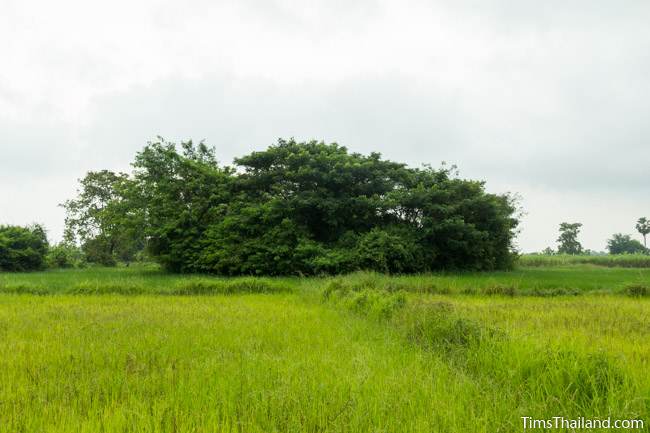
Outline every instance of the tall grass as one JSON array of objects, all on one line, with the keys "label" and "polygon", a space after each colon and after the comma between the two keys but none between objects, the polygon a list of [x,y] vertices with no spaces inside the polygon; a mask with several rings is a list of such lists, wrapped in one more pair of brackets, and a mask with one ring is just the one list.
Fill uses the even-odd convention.
[{"label": "tall grass", "polygon": [[575,295],[593,292],[604,293],[623,293],[640,296],[650,293],[650,269],[634,268],[613,268],[576,265],[570,266],[522,268],[507,272],[436,274],[389,276],[375,273],[361,272],[339,277],[315,278],[260,278],[256,277],[224,278],[200,275],[170,275],[154,267],[106,268],[94,268],[25,273],[0,273],[0,293],[49,295],[53,294],[194,295],[203,294],[303,292],[318,292],[333,281],[338,281],[350,286],[383,288],[389,291],[403,291],[411,293],[493,296],[552,296]]},{"label": "tall grass", "polygon": [[[76,270],[26,274],[0,274],[0,423],[0,432],[422,432],[522,432],[522,417],[642,418],[650,432],[650,377],[647,372],[650,355],[650,300],[647,296],[649,270],[579,266],[557,268],[525,268],[509,273],[401,276],[360,273],[335,278],[223,279],[204,276],[169,275],[150,268]],[[542,290],[553,291],[554,297],[528,296]],[[581,296],[561,294],[570,287]]]},{"label": "tall grass", "polygon": [[642,268],[650,268],[650,255],[638,254],[606,255],[545,255],[530,254],[520,256],[518,260],[518,265],[526,267],[546,267],[590,264],[591,265],[609,267]]}]

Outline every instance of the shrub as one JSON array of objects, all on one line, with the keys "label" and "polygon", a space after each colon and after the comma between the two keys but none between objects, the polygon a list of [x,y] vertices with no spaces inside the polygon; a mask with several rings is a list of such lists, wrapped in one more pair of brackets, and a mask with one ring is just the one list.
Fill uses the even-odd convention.
[{"label": "shrub", "polygon": [[629,296],[634,297],[643,297],[650,296],[650,287],[642,285],[629,285],[624,288],[624,293]]},{"label": "shrub", "polygon": [[406,305],[406,294],[402,291],[391,291],[380,288],[376,285],[365,281],[358,281],[351,284],[343,282],[341,279],[335,279],[327,285],[323,291],[323,299],[341,306],[359,315],[372,317],[381,320],[385,320],[389,319],[398,311]]},{"label": "shrub", "polygon": [[395,273],[412,272],[418,268],[416,261],[416,252],[412,246],[414,244],[408,238],[408,234],[402,235],[395,233],[391,233],[385,230],[374,228],[360,238],[356,251],[357,261],[360,268],[363,269],[386,273]]},{"label": "shrub", "polygon": [[42,226],[36,224],[28,227],[10,226],[0,226],[0,270],[7,271],[26,271],[42,269],[45,264],[45,257],[48,250],[48,243],[45,231]]},{"label": "shrub", "polygon": [[499,295],[508,296],[512,297],[516,295],[517,291],[515,287],[512,286],[494,285],[486,287],[482,290],[483,294],[488,295]]},{"label": "shrub", "polygon": [[49,250],[46,257],[46,263],[49,268],[71,268],[80,266],[83,262],[83,254],[81,250],[75,246],[70,245],[63,243],[59,243],[59,244],[52,246]]},{"label": "shrub", "polygon": [[476,321],[460,316],[455,310],[454,306],[447,302],[432,302],[420,301],[409,306],[400,316],[398,325],[404,330],[409,340],[426,349],[447,351],[465,348],[480,341],[485,337],[493,334],[493,331]]},{"label": "shrub", "polygon": [[111,253],[111,249],[107,244],[112,241],[108,238],[100,236],[86,240],[82,245],[82,249],[85,259],[88,263],[92,263],[107,266],[116,266],[117,262],[114,255]]}]

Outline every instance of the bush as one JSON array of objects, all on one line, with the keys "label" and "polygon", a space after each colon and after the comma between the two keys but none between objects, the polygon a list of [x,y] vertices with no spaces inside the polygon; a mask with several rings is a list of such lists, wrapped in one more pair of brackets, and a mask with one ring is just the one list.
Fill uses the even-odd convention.
[{"label": "bush", "polygon": [[42,269],[45,264],[45,259],[48,249],[48,243],[45,231],[41,226],[36,224],[28,227],[10,226],[0,226],[0,270],[5,271],[28,271]]},{"label": "bush", "polygon": [[335,279],[328,284],[323,291],[323,297],[324,301],[328,301],[341,306],[359,315],[372,317],[381,320],[388,320],[398,311],[402,309],[406,304],[406,294],[402,291],[390,291],[368,282],[368,280],[349,284],[340,279]]},{"label": "bush", "polygon": [[50,248],[47,254],[46,259],[47,266],[50,268],[69,268],[82,266],[83,260],[83,252],[78,247],[62,243],[60,243]]},{"label": "bush", "polygon": [[419,255],[413,246],[414,242],[410,241],[407,233],[401,235],[376,228],[363,235],[359,240],[356,252],[357,262],[360,269],[369,270],[386,273],[395,273],[412,272],[418,269],[418,265],[415,260]]},{"label": "bush", "polygon": [[455,310],[454,306],[447,302],[425,302],[421,301],[411,304],[407,310],[403,311],[399,318],[398,325],[406,334],[407,338],[416,344],[426,349],[447,351],[466,348],[473,344],[478,343],[486,337],[492,337],[496,331],[490,329],[478,322],[461,316]]},{"label": "bush", "polygon": [[92,263],[107,266],[116,266],[117,262],[114,255],[110,251],[108,244],[110,240],[104,237],[97,237],[86,240],[82,245],[82,249],[85,259],[88,263]]},{"label": "bush", "polygon": [[643,297],[650,296],[650,287],[642,285],[630,285],[624,288],[624,292],[627,296],[634,297]]}]

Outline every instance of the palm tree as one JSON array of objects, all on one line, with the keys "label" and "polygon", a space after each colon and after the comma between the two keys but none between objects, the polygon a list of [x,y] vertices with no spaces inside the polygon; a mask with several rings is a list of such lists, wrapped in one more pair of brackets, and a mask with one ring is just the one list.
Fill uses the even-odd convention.
[{"label": "palm tree", "polygon": [[643,236],[644,241],[644,245],[647,249],[646,237],[650,232],[650,220],[649,220],[645,217],[641,217],[637,222],[636,227],[637,231]]}]

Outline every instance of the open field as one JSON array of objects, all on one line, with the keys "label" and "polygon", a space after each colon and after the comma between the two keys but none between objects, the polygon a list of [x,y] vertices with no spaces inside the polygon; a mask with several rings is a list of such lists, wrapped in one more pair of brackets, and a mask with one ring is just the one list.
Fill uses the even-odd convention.
[{"label": "open field", "polygon": [[588,292],[609,293],[624,293],[628,287],[650,287],[650,269],[593,266],[587,265],[571,265],[565,266],[521,268],[508,272],[411,275],[397,276],[387,276],[371,273],[356,273],[344,277],[326,278],[221,278],[197,275],[176,275],[165,273],[155,266],[138,266],[115,268],[88,268],[26,273],[0,273],[0,293],[35,294],[148,294],[171,295],[216,294],[249,292],[256,293],[273,293],[291,291],[310,292],[319,291],[333,281],[344,281],[348,284],[420,293],[439,294],[481,294],[530,295],[543,296],[583,294]]},{"label": "open field", "polygon": [[23,274],[0,274],[0,428],[0,432],[144,431],[149,432],[518,432],[523,430],[521,416],[607,417],[645,420],[644,428],[630,431],[650,431],[650,297],[629,295],[625,288],[650,286],[650,270],[570,266],[519,270],[508,273],[388,277],[375,274],[358,274],[335,278],[226,279],[167,275],[154,268],[85,269]]},{"label": "open field", "polygon": [[615,267],[646,268],[650,268],[650,255],[644,254],[594,255],[546,255],[530,254],[519,257],[519,264],[526,267],[539,266],[583,265],[588,264],[600,266]]}]

